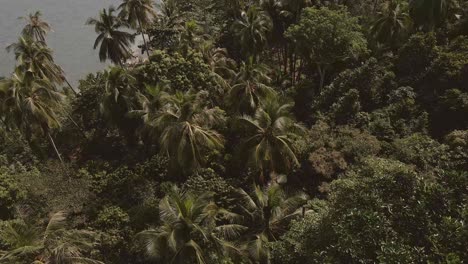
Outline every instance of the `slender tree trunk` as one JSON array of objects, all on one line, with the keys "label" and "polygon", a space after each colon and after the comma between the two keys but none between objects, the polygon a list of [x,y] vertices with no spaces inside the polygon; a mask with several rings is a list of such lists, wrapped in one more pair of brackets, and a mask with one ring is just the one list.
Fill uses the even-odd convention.
[{"label": "slender tree trunk", "polygon": [[138,21],[140,29],[144,44],[145,50],[147,54],[149,60],[150,55],[149,53],[149,49],[146,39],[144,35],[143,28],[139,17],[138,20]]},{"label": "slender tree trunk", "polygon": [[319,93],[322,91],[324,84],[325,77],[326,71],[326,66],[323,66],[319,64],[317,64],[319,76],[320,76],[320,80]]},{"label": "slender tree trunk", "polygon": [[57,156],[62,164],[64,163],[60,153],[59,152],[53,139],[50,133],[51,132],[47,132],[48,137],[55,151]]},{"label": "slender tree trunk", "polygon": [[69,113],[66,113],[67,117],[78,129],[81,133],[84,138],[87,139],[86,133],[84,131],[76,122],[71,116]]},{"label": "slender tree trunk", "polygon": [[69,82],[66,77],[64,77],[64,81],[66,82],[69,87],[73,92],[75,95],[78,95],[77,91],[75,91],[71,84]]}]

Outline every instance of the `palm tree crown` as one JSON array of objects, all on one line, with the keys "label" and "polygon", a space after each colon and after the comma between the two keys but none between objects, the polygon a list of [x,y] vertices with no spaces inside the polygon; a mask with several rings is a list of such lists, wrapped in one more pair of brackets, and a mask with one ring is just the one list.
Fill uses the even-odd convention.
[{"label": "palm tree crown", "polygon": [[132,28],[140,31],[145,45],[144,49],[147,51],[147,55],[149,56],[149,49],[145,38],[144,31],[153,21],[156,15],[156,13],[154,9],[152,0],[123,0],[123,3],[117,8],[121,10],[120,14]]},{"label": "palm tree crown", "polygon": [[268,68],[264,65],[259,63],[255,63],[252,57],[246,62],[242,62],[238,72],[233,79],[231,88],[228,95],[228,99],[235,110],[242,114],[249,113],[253,113],[262,100],[276,93],[273,88],[268,85],[272,81],[267,74]]},{"label": "palm tree crown", "polygon": [[401,40],[401,39],[408,30],[411,23],[410,17],[408,11],[408,7],[405,1],[398,0],[393,0],[386,3],[383,11],[379,12],[378,16],[371,29],[371,33],[378,42],[388,44],[394,48]]},{"label": "palm tree crown", "polygon": [[128,28],[130,25],[119,17],[114,15],[116,11],[114,7],[110,6],[108,10],[104,9],[100,12],[98,19],[92,18],[88,19],[86,25],[95,25],[95,30],[98,35],[94,45],[95,50],[100,44],[99,53],[100,62],[104,62],[109,58],[114,64],[118,64],[122,65],[126,58],[128,58],[130,54],[130,46],[134,40],[134,35],[128,32],[120,30],[123,28]]},{"label": "palm tree crown", "polygon": [[162,98],[164,105],[154,119],[148,120],[147,124],[159,131],[160,136],[159,140],[162,152],[167,153],[176,164],[180,167],[191,169],[198,167],[204,163],[206,152],[223,149],[224,140],[221,134],[216,131],[216,127],[221,126],[225,121],[225,116],[223,111],[217,107],[213,108],[209,108],[203,101],[203,93],[199,93],[195,94],[190,92],[186,93],[178,92],[174,95],[167,95]]},{"label": "palm tree crown", "polygon": [[27,17],[21,17],[19,18],[25,20],[27,24],[24,27],[22,31],[22,35],[30,38],[36,41],[45,43],[45,37],[46,35],[51,29],[49,24],[41,19],[42,14],[39,10],[34,13],[30,13]]},{"label": "palm tree crown", "polygon": [[233,25],[233,30],[236,36],[239,38],[240,44],[245,56],[248,57],[252,56],[256,59],[257,55],[261,52],[267,43],[268,35],[272,28],[272,22],[270,16],[265,12],[254,6],[251,6],[246,12],[242,12],[240,19],[236,20]]},{"label": "palm tree crown", "polygon": [[[238,237],[240,233],[246,228],[235,223],[236,219],[240,219],[237,215],[220,208],[211,201],[211,194],[207,193],[200,195],[195,195],[180,190],[174,186],[168,195],[160,201],[159,212],[162,224],[159,228],[145,230],[137,235],[141,242],[148,257],[160,260],[163,263],[196,263],[201,264],[206,263],[207,253],[207,248],[213,248],[224,253],[229,252],[239,252],[237,248],[226,240]],[[225,220],[225,224],[219,224],[221,218]]]},{"label": "palm tree crown", "polygon": [[22,220],[9,221],[0,229],[0,240],[8,246],[8,250],[0,256],[0,263],[34,263],[43,264],[47,263],[54,264],[66,264],[79,263],[102,264],[102,262],[88,258],[84,256],[85,252],[91,251],[96,245],[93,232],[82,230],[71,230],[66,228],[66,216],[64,212],[58,212],[51,217],[45,229],[27,223]]},{"label": "palm tree crown", "polygon": [[279,173],[283,170],[290,169],[293,164],[299,164],[295,154],[294,139],[301,135],[304,130],[302,126],[295,122],[291,114],[292,104],[282,104],[276,96],[268,98],[256,111],[253,117],[249,116],[244,116],[239,118],[240,124],[244,126],[247,132],[243,141],[243,150],[249,153],[249,158],[254,167],[260,171],[260,181],[265,183],[265,178],[270,176],[270,173],[275,172]]},{"label": "palm tree crown", "polygon": [[26,74],[28,78],[46,79],[57,84],[62,84],[65,80],[65,75],[61,67],[54,63],[52,54],[52,50],[40,42],[37,42],[30,38],[24,36],[19,38],[18,42],[7,47],[7,51],[13,50],[18,64],[18,68]]},{"label": "palm tree crown", "polygon": [[297,193],[292,195],[288,195],[279,184],[272,184],[266,187],[255,186],[254,190],[250,195],[241,189],[238,191],[240,203],[245,211],[245,221],[249,229],[249,237],[242,247],[243,255],[247,255],[254,263],[269,263],[270,256],[268,243],[279,238],[287,228],[289,222],[305,212],[300,208],[306,204],[308,197],[303,193]]}]

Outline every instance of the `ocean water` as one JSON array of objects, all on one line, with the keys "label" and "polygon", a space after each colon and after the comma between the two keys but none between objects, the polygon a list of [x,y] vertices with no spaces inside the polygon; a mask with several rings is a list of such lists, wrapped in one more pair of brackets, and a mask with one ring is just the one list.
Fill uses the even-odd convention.
[{"label": "ocean water", "polygon": [[17,40],[24,24],[25,23],[17,18],[26,15],[39,9],[43,14],[43,19],[48,21],[54,31],[49,33],[47,40],[49,47],[53,49],[56,63],[60,65],[64,70],[68,78],[75,87],[79,80],[88,74],[104,68],[107,65],[99,62],[97,51],[93,50],[93,46],[96,36],[93,26],[84,25],[89,17],[96,17],[101,9],[111,5],[118,6],[119,0],[0,0],[0,76],[7,76],[11,74],[15,63],[13,54],[6,51],[6,47]]}]

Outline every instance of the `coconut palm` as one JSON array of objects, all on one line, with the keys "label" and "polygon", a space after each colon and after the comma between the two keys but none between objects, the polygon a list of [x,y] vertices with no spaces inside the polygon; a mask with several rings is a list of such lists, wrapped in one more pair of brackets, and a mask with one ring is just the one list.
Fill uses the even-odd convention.
[{"label": "coconut palm", "polygon": [[79,230],[71,230],[66,228],[66,216],[64,212],[59,212],[52,215],[45,229],[28,223],[22,220],[16,220],[7,222],[0,230],[0,241],[7,246],[7,250],[0,255],[0,263],[24,263],[47,264],[66,264],[79,263],[102,264],[102,262],[88,258],[84,256],[85,252],[91,251],[97,244],[93,242],[95,234],[89,231]]},{"label": "coconut palm", "polygon": [[441,24],[446,18],[450,0],[411,0],[410,3],[410,14],[416,26],[420,29],[427,31],[432,31],[436,26]]},{"label": "coconut palm", "polygon": [[94,50],[99,46],[99,56],[101,63],[109,59],[115,64],[123,65],[123,63],[130,55],[130,46],[134,41],[134,35],[121,29],[130,27],[129,23],[114,15],[116,11],[114,7],[110,6],[107,10],[103,9],[100,13],[98,18],[89,18],[86,24],[95,26],[95,30],[98,35],[94,45]]},{"label": "coconut palm", "polygon": [[242,50],[244,54],[247,58],[253,56],[255,60],[260,53],[267,44],[268,36],[272,28],[272,23],[271,19],[267,13],[256,7],[252,5],[248,10],[241,13],[241,17],[234,22],[232,28],[233,32],[239,40]]},{"label": "coconut palm", "polygon": [[295,154],[294,139],[298,137],[303,133],[304,129],[300,124],[296,123],[291,113],[292,104],[284,104],[279,101],[278,97],[274,96],[269,96],[256,111],[253,117],[249,116],[244,116],[239,118],[240,124],[244,127],[246,134],[242,145],[242,153],[248,153],[249,161],[260,173],[260,182],[265,183],[266,177],[269,177],[271,173],[280,173],[290,169],[295,164],[299,164]]},{"label": "coconut palm", "polygon": [[255,186],[254,190],[250,195],[242,189],[238,190],[239,198],[239,202],[245,212],[245,223],[248,228],[248,235],[246,240],[241,249],[245,255],[249,256],[250,260],[255,263],[265,264],[270,262],[270,255],[268,243],[277,240],[286,231],[290,221],[305,213],[303,206],[307,203],[308,197],[303,193],[297,193],[292,195],[288,195],[279,184],[272,184],[265,187]]},{"label": "coconut palm", "polygon": [[223,89],[222,93],[223,93],[230,88],[229,82],[236,74],[235,70],[236,66],[235,61],[229,58],[227,50],[223,48],[216,47],[212,41],[204,41],[199,45],[198,50],[203,56],[204,61],[210,68],[211,73],[216,83]]},{"label": "coconut palm", "polygon": [[45,79],[58,84],[62,84],[65,80],[64,73],[60,66],[59,66],[54,62],[51,49],[39,42],[35,42],[32,38],[22,36],[19,38],[18,42],[7,47],[7,51],[13,51],[18,64],[18,68],[25,73],[27,78],[32,78]]},{"label": "coconut palm", "polygon": [[271,81],[267,74],[268,68],[266,65],[254,62],[252,57],[246,62],[242,62],[238,72],[233,79],[229,93],[227,98],[229,102],[235,109],[237,111],[242,114],[249,113],[253,113],[261,101],[270,95],[274,94],[275,92],[273,88],[268,85]]},{"label": "coconut palm", "polygon": [[123,3],[117,8],[121,10],[120,15],[127,21],[132,28],[140,31],[144,42],[144,49],[146,50],[148,57],[150,56],[149,52],[149,48],[144,34],[145,30],[153,21],[156,15],[156,13],[154,9],[152,0],[123,0]]},{"label": "coconut palm", "polygon": [[60,127],[59,112],[62,109],[63,95],[57,91],[54,85],[46,79],[33,79],[27,78],[25,73],[21,69],[17,68],[15,72],[10,79],[3,80],[0,84],[0,89],[2,94],[1,109],[5,116],[5,121],[8,125],[16,127],[24,134],[27,139],[31,139],[32,134],[41,134],[47,136],[55,151],[59,159],[63,162],[60,154],[51,135],[51,131],[56,128]]},{"label": "coconut palm", "polygon": [[26,21],[26,25],[24,27],[22,31],[22,35],[29,38],[33,39],[35,41],[45,43],[45,37],[50,30],[51,32],[51,28],[49,24],[45,21],[41,19],[42,14],[39,10],[34,13],[30,13],[27,17],[20,17],[20,19],[22,19]]},{"label": "coconut palm", "polygon": [[393,0],[389,2],[386,2],[384,7],[382,11],[378,13],[378,16],[371,29],[371,33],[377,41],[381,43],[388,44],[392,47],[396,47],[406,33],[407,33],[411,23],[411,20],[408,11],[408,7],[406,2],[401,0]]},{"label": "coconut palm", "polygon": [[166,96],[162,98],[164,106],[154,119],[148,120],[147,125],[159,132],[159,142],[161,146],[161,151],[169,156],[175,165],[186,170],[196,168],[204,163],[207,151],[214,151],[222,149],[224,141],[222,136],[215,129],[225,123],[225,116],[223,111],[217,107],[211,108],[205,105],[206,98],[202,98],[204,94],[202,93],[195,94],[191,92],[177,92],[176,94]]},{"label": "coconut palm", "polygon": [[137,236],[144,251],[149,258],[158,260],[162,263],[207,263],[208,253],[215,253],[221,255],[231,253],[238,253],[239,249],[232,243],[228,243],[227,239],[233,239],[238,237],[245,227],[235,223],[239,220],[239,216],[220,208],[211,201],[212,194],[206,193],[199,195],[195,195],[180,190],[176,187],[173,187],[167,196],[160,201],[159,208],[159,213],[162,224],[156,228],[149,229],[139,233]]},{"label": "coconut palm", "polygon": [[159,10],[159,14],[156,18],[156,23],[159,28],[169,29],[173,29],[177,30],[181,28],[184,22],[184,18],[183,14],[177,4],[177,0],[165,0],[156,5],[158,10]]},{"label": "coconut palm", "polygon": [[105,81],[103,85],[104,91],[104,95],[100,104],[100,112],[111,128],[117,128],[118,130],[125,138],[130,145],[136,144],[136,131],[141,122],[127,115],[130,111],[134,110],[137,105],[136,95],[137,91],[136,86],[136,79],[127,69],[120,67],[113,67],[105,71],[104,70],[103,78]]}]

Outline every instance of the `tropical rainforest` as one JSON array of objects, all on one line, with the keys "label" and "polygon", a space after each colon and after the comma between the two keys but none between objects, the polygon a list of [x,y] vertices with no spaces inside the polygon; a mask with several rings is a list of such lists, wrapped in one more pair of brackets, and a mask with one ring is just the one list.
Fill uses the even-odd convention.
[{"label": "tropical rainforest", "polygon": [[96,10],[96,16],[82,22],[96,31],[96,41],[83,48],[96,49],[96,59],[110,64],[104,71],[93,72],[72,86],[47,44],[47,33],[53,29],[39,11],[25,16],[18,40],[7,48],[17,58],[11,75],[0,78],[0,263],[16,264],[133,263],[231,264],[385,263],[468,263],[468,0],[218,0],[123,0],[119,6]]}]

